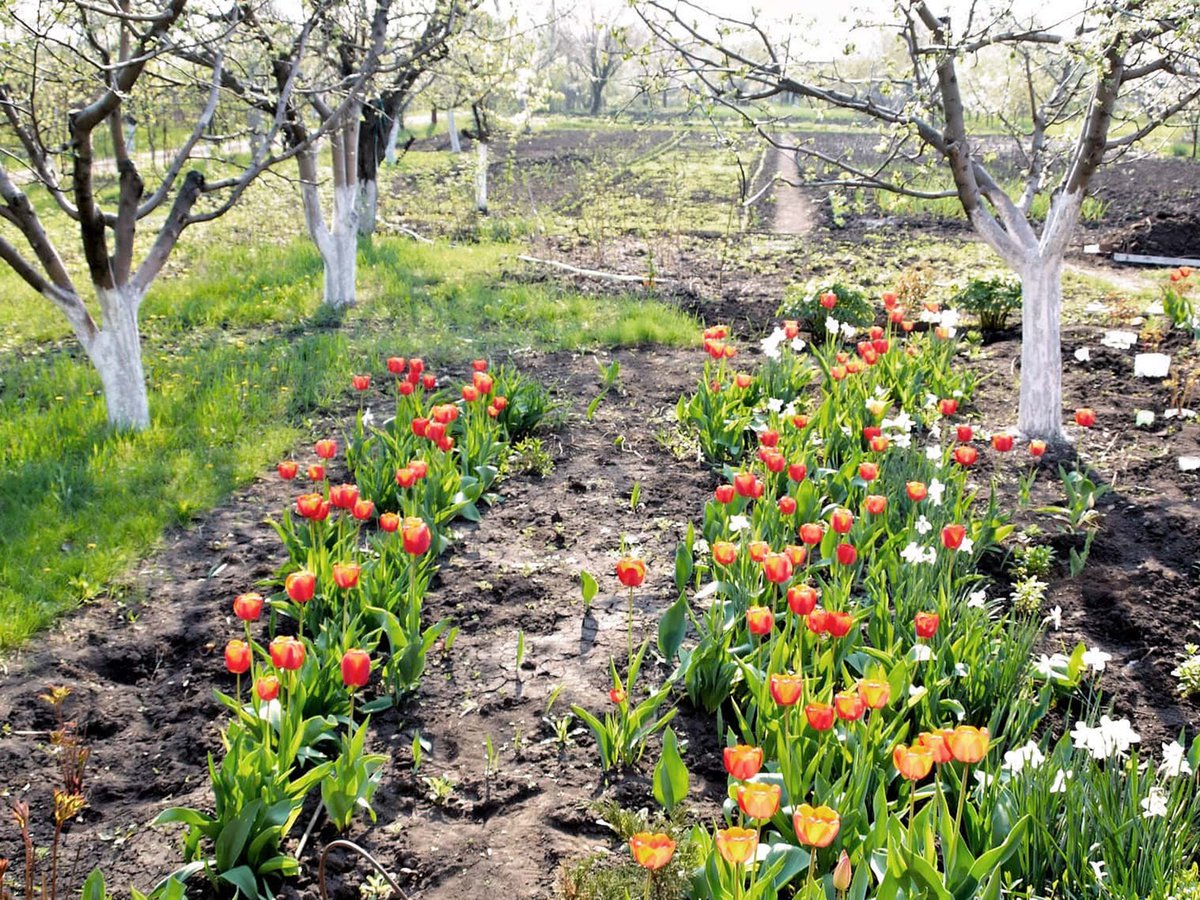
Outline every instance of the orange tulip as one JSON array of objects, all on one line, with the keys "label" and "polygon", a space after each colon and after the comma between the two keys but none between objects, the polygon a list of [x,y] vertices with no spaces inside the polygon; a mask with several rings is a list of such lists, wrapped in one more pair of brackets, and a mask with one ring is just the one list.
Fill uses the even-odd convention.
[{"label": "orange tulip", "polygon": [[859,477],[864,481],[869,482],[873,481],[878,478],[879,473],[879,469],[877,465],[871,462],[864,462],[859,465],[858,472]]},{"label": "orange tulip", "polygon": [[262,595],[256,592],[248,592],[238,595],[235,599],[233,605],[233,611],[238,618],[244,621],[256,621],[260,617],[264,602]]},{"label": "orange tulip", "polygon": [[839,892],[844,893],[848,891],[852,883],[852,876],[853,872],[850,859],[845,850],[843,850],[834,869],[832,877],[832,883],[835,890]]},{"label": "orange tulip", "polygon": [[305,661],[306,651],[305,646],[301,641],[289,636],[278,636],[270,642],[268,649],[273,664],[276,668],[291,671],[299,670]]},{"label": "orange tulip", "polygon": [[774,624],[774,615],[770,608],[762,606],[753,606],[748,608],[746,614],[747,626],[750,633],[761,638],[770,633]]},{"label": "orange tulip", "polygon": [[763,561],[763,570],[766,578],[769,582],[780,584],[790,579],[793,573],[793,565],[791,560],[787,555],[779,553],[769,553]]},{"label": "orange tulip", "polygon": [[953,452],[953,457],[956,462],[963,466],[970,466],[974,464],[979,456],[976,447],[963,445],[955,448]]},{"label": "orange tulip", "polygon": [[789,674],[771,674],[769,681],[770,693],[775,703],[781,706],[791,706],[797,703],[803,693],[804,683],[802,676]]},{"label": "orange tulip", "polygon": [[887,681],[880,679],[863,679],[858,682],[858,691],[865,705],[871,709],[880,709],[886,706],[890,698],[890,687]]},{"label": "orange tulip", "polygon": [[633,835],[630,841],[630,846],[632,855],[637,864],[650,871],[656,871],[667,865],[673,856],[677,843],[664,833],[639,832]]},{"label": "orange tulip", "polygon": [[394,513],[384,513],[379,518],[379,526],[382,531],[390,533],[394,533],[399,529],[400,523],[400,517]]},{"label": "orange tulip", "polygon": [[763,761],[763,752],[762,748],[746,745],[734,745],[723,749],[723,760],[726,771],[735,779],[746,781],[758,774],[761,769]]},{"label": "orange tulip", "polygon": [[290,599],[299,603],[306,603],[314,597],[316,581],[314,574],[306,570],[300,570],[289,574],[285,580],[285,589]]},{"label": "orange tulip", "polygon": [[1011,434],[1002,433],[992,434],[991,443],[993,448],[999,452],[1007,452],[1012,450],[1014,441]]},{"label": "orange tulip", "polygon": [[789,607],[795,615],[804,616],[808,615],[815,609],[819,596],[817,591],[809,585],[794,585],[787,591],[787,600]]},{"label": "orange tulip", "polygon": [[839,534],[847,534],[852,528],[854,519],[853,515],[849,510],[842,508],[838,508],[833,511],[830,521],[832,529]]},{"label": "orange tulip", "polygon": [[939,401],[939,410],[943,416],[952,416],[957,412],[958,402],[955,398],[944,398]]},{"label": "orange tulip", "polygon": [[752,829],[737,827],[733,827],[717,831],[715,837],[716,846],[722,858],[728,863],[735,865],[744,864],[753,856],[757,848],[758,840],[758,833]]},{"label": "orange tulip", "polygon": [[786,546],[784,552],[794,568],[803,565],[807,557],[807,548],[804,546],[791,544]]},{"label": "orange tulip", "polygon": [[839,611],[828,611],[826,626],[828,631],[834,638],[841,638],[846,636],[852,629],[854,622],[853,616],[849,612]]},{"label": "orange tulip", "polygon": [[794,814],[793,823],[797,836],[801,843],[818,849],[828,847],[836,837],[840,828],[840,815],[828,806],[813,807],[808,804],[802,804]]},{"label": "orange tulip", "polygon": [[415,556],[424,554],[430,548],[432,537],[430,530],[426,523],[419,517],[407,517],[403,523],[401,533],[405,552]]},{"label": "orange tulip", "polygon": [[1096,415],[1093,409],[1084,407],[1077,410],[1074,416],[1076,424],[1084,428],[1091,428],[1096,423]]},{"label": "orange tulip", "polygon": [[865,704],[857,690],[851,689],[834,694],[834,706],[838,718],[847,721],[853,721],[859,719],[865,711]]},{"label": "orange tulip", "polygon": [[616,574],[620,583],[626,587],[632,588],[640,586],[646,577],[646,566],[643,560],[630,557],[624,557],[616,565]]},{"label": "orange tulip", "polygon": [[280,683],[277,677],[273,675],[269,675],[259,678],[256,683],[255,688],[258,697],[263,701],[270,701],[276,699],[279,693],[280,687]]},{"label": "orange tulip", "polygon": [[713,557],[715,562],[722,565],[730,565],[737,560],[737,547],[732,543],[723,541],[713,542],[712,549]]},{"label": "orange tulip", "polygon": [[915,502],[919,502],[925,499],[927,495],[927,487],[924,483],[917,481],[911,481],[906,484],[906,492],[909,499]]},{"label": "orange tulip", "polygon": [[804,544],[812,546],[818,544],[822,541],[824,532],[822,526],[817,523],[805,523],[800,526],[799,531],[799,537]]},{"label": "orange tulip", "polygon": [[987,755],[990,737],[987,729],[964,725],[960,725],[946,735],[946,741],[952,754],[957,761],[967,764],[977,763]]},{"label": "orange tulip", "polygon": [[1030,442],[1029,449],[1030,454],[1035,457],[1041,457],[1046,452],[1047,446],[1046,441],[1035,439]]},{"label": "orange tulip", "polygon": [[285,480],[290,480],[295,478],[298,472],[298,463],[289,460],[280,462],[277,467],[277,471],[281,478]]},{"label": "orange tulip", "polygon": [[763,563],[770,552],[770,545],[765,541],[757,540],[750,542],[747,546],[748,554],[753,561],[757,563]]},{"label": "orange tulip", "polygon": [[864,500],[864,508],[867,514],[874,515],[880,515],[886,510],[887,504],[887,497],[882,495],[868,495]]},{"label": "orange tulip", "polygon": [[938,629],[940,621],[938,614],[929,612],[922,611],[917,613],[914,618],[914,624],[917,637],[924,639],[931,639],[936,633]]},{"label": "orange tulip", "polygon": [[778,812],[781,800],[781,787],[777,784],[752,782],[739,786],[737,797],[739,807],[743,813],[752,819],[761,820],[769,820]]},{"label": "orange tulip", "polygon": [[228,671],[233,674],[240,675],[249,670],[252,662],[252,656],[249,646],[242,640],[230,640],[227,645],[224,652],[225,663]]},{"label": "orange tulip", "polygon": [[805,714],[809,726],[818,731],[827,731],[833,727],[835,710],[832,705],[818,702],[814,702],[806,705]]},{"label": "orange tulip", "polygon": [[931,750],[915,742],[911,747],[906,747],[902,744],[898,744],[893,750],[893,762],[898,772],[905,778],[912,781],[918,781],[928,775],[934,763],[934,758]]},{"label": "orange tulip", "polygon": [[927,750],[932,754],[934,763],[940,765],[950,761],[953,757],[946,740],[947,731],[934,731],[920,734],[914,744]]},{"label": "orange tulip", "polygon": [[341,659],[341,668],[344,684],[350,688],[362,687],[368,683],[370,675],[370,657],[366,651],[359,649],[348,649]]},{"label": "orange tulip", "polygon": [[316,456],[323,459],[331,459],[337,454],[337,446],[336,441],[329,439],[324,439],[316,442],[314,448]]},{"label": "orange tulip", "polygon": [[351,562],[347,563],[337,563],[333,565],[332,570],[333,578],[338,587],[344,589],[349,589],[355,587],[359,580],[361,568],[357,563]]}]

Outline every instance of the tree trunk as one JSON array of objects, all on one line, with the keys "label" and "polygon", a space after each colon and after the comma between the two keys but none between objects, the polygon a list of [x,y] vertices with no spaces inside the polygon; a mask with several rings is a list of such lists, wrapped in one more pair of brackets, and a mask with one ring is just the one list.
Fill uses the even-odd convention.
[{"label": "tree trunk", "polygon": [[324,265],[324,303],[335,309],[353,306],[356,302],[357,243],[358,229],[358,191],[357,184],[335,187],[332,226],[324,243],[318,242]]},{"label": "tree trunk", "polygon": [[395,165],[397,158],[396,149],[399,135],[402,127],[402,115],[397,115],[392,118],[390,127],[387,135],[385,155],[385,162],[389,165]]},{"label": "tree trunk", "polygon": [[1019,272],[1022,283],[1022,331],[1019,415],[1019,430],[1025,436],[1059,443],[1065,439],[1062,427],[1062,367],[1060,329],[1062,300],[1062,254],[1054,254],[1048,257],[1035,256],[1021,266]]},{"label": "tree trunk", "polygon": [[590,116],[599,116],[603,110],[604,100],[603,98],[604,84],[598,81],[594,80],[591,85]]},{"label": "tree trunk", "polygon": [[458,131],[455,119],[455,112],[453,108],[448,108],[446,117],[448,130],[450,141],[451,152],[456,154],[461,152],[461,145]]},{"label": "tree trunk", "polygon": [[104,314],[102,329],[91,335],[79,335],[85,351],[101,377],[109,424],[119,429],[142,430],[150,425],[147,390],[143,368],[137,314],[140,299],[131,287],[112,289],[96,288]]},{"label": "tree trunk", "polygon": [[358,197],[358,234],[365,237],[373,235],[376,228],[378,197],[378,183],[376,178],[360,181]]},{"label": "tree trunk", "polygon": [[488,210],[488,170],[489,146],[487,141],[479,139],[476,143],[477,153],[477,163],[475,177],[476,207],[479,212],[486,214]]}]

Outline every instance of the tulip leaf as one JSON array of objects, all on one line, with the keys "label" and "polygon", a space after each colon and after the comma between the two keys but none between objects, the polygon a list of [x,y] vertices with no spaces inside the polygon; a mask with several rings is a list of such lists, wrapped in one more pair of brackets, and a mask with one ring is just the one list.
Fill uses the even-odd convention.
[{"label": "tulip leaf", "polygon": [[580,571],[581,592],[585,607],[589,606],[598,592],[598,585],[594,577],[588,571]]},{"label": "tulip leaf", "polygon": [[914,855],[910,858],[905,854],[904,859],[909,863],[908,870],[913,880],[924,886],[925,890],[922,896],[936,900],[954,900],[954,896],[944,887],[941,874],[922,856]]},{"label": "tulip leaf", "polygon": [[687,795],[689,787],[689,773],[680,755],[676,736],[672,728],[667,727],[663,734],[660,758],[654,769],[653,790],[656,800],[670,813]]},{"label": "tulip leaf", "polygon": [[104,876],[102,871],[98,866],[90,872],[82,888],[80,900],[106,900],[107,894]]},{"label": "tulip leaf", "polygon": [[691,578],[693,570],[693,557],[690,541],[681,541],[676,544],[675,561],[675,583],[677,592],[683,592],[687,586]]},{"label": "tulip leaf", "polygon": [[251,900],[255,900],[258,895],[258,889],[257,880],[253,871],[247,866],[239,866],[220,873],[220,879],[234,886],[240,894]]},{"label": "tulip leaf", "polygon": [[686,631],[688,603],[686,594],[681,592],[677,600],[663,613],[658,625],[658,649],[665,659],[669,661],[675,659],[682,644]]}]

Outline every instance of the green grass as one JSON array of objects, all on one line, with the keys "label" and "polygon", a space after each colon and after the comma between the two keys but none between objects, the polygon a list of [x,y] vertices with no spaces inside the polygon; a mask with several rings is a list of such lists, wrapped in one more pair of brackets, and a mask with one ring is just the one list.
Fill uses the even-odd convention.
[{"label": "green grass", "polygon": [[378,238],[360,253],[360,304],[335,325],[320,314],[320,261],[307,241],[249,248],[235,245],[185,257],[177,272],[154,287],[143,308],[144,350],[153,425],[142,434],[115,434],[107,430],[98,378],[54,310],[24,289],[8,271],[0,272],[0,315],[7,348],[0,360],[0,465],[0,647],[14,647],[79,602],[120,592],[133,565],[150,551],[167,528],[188,522],[264,471],[311,431],[312,416],[348,395],[351,371],[380,371],[386,354],[424,355],[436,365],[528,347],[544,350],[691,343],[699,326],[679,311],[638,295],[596,298],[538,283],[531,285],[516,280],[515,246],[423,244],[400,238]]}]

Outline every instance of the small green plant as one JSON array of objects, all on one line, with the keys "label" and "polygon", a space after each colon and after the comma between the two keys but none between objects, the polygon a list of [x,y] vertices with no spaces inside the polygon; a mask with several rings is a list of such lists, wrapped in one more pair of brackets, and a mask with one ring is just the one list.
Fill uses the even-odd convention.
[{"label": "small green plant", "polygon": [[[814,334],[823,336],[826,330],[825,325],[827,317],[858,328],[867,327],[875,321],[876,309],[865,293],[839,282],[829,283],[810,282],[804,285],[792,285],[786,290],[784,302],[776,313],[782,317],[803,320]],[[821,304],[821,296],[831,293],[837,297],[837,302],[831,309]]]},{"label": "small green plant", "polygon": [[1039,471],[1037,468],[1031,468],[1019,477],[1018,485],[1019,495],[1019,505],[1023,508],[1027,508],[1031,502],[1031,492]]},{"label": "small green plant", "polygon": [[532,474],[544,478],[551,474],[554,468],[554,460],[541,438],[533,437],[525,437],[513,444],[501,463],[500,472],[501,477],[509,477],[520,474]]},{"label": "small green plant", "polygon": [[1073,533],[1077,531],[1096,527],[1099,515],[1095,507],[1096,501],[1110,490],[1109,486],[1093,482],[1083,470],[1077,469],[1068,471],[1060,465],[1059,476],[1062,481],[1067,501],[1064,505],[1055,505],[1038,508],[1037,512],[1050,515],[1064,523],[1069,531]]},{"label": "small green plant", "polygon": [[378,873],[371,873],[358,888],[363,900],[387,900],[393,895],[394,891],[384,876]]},{"label": "small green plant", "polygon": [[440,806],[444,806],[454,794],[455,782],[445,776],[426,776],[423,780],[428,790],[430,800]]},{"label": "small green plant", "polygon": [[499,771],[499,753],[493,742],[490,734],[485,736],[485,770],[484,774],[485,780],[489,781],[497,775]]},{"label": "small green plant", "polygon": [[953,297],[952,304],[962,310],[978,317],[981,331],[987,334],[1003,330],[1010,314],[1021,308],[1022,289],[1019,281],[1004,275],[994,275],[986,278],[972,278],[962,290]]},{"label": "small green plant", "polygon": [[1014,568],[1014,575],[1019,579],[1030,577],[1045,577],[1049,575],[1054,559],[1054,550],[1049,544],[1035,544],[1016,547],[1014,553],[1017,558],[1017,562]]},{"label": "small green plant", "polygon": [[641,486],[640,481],[635,481],[630,492],[630,510],[636,513],[640,502],[641,494]]},{"label": "small green plant", "polygon": [[584,608],[584,615],[587,616],[590,612],[592,603],[598,591],[598,585],[594,577],[586,571],[580,571],[581,594]]},{"label": "small green plant", "polygon": [[559,717],[555,718],[548,715],[544,717],[543,721],[551,731],[551,736],[548,740],[554,744],[561,752],[574,743],[573,736],[575,717],[573,713],[569,712]]},{"label": "small green plant", "polygon": [[589,403],[586,412],[586,421],[591,422],[600,405],[611,389],[619,388],[620,362],[614,358],[606,368],[597,359],[597,365],[600,371],[601,387],[599,394]]},{"label": "small green plant", "polygon": [[1083,549],[1077,550],[1073,547],[1069,548],[1069,573],[1072,578],[1077,577],[1081,574],[1086,564],[1097,531],[1094,529],[1087,532],[1085,539]]},{"label": "small green plant", "polygon": [[418,771],[422,763],[425,746],[419,730],[414,733],[411,745],[412,761],[412,770],[414,773]]},{"label": "small green plant", "polygon": [[518,633],[516,652],[516,679],[520,682],[520,671],[524,661],[526,645],[525,640],[525,634],[522,628]]},{"label": "small green plant", "polygon": [[345,831],[349,826],[357,810],[364,810],[374,822],[375,814],[370,802],[378,786],[382,767],[388,758],[381,754],[371,754],[363,752],[368,722],[363,722],[358,728],[342,736],[340,752],[326,776],[321,783],[321,798],[327,813],[338,831]]},{"label": "small green plant", "polygon": [[1179,680],[1179,693],[1185,697],[1200,695],[1200,647],[1194,644],[1187,644],[1184,649],[1184,660],[1172,671],[1172,675]]},{"label": "small green plant", "polygon": [[1020,616],[1035,617],[1040,613],[1048,585],[1035,577],[1031,576],[1021,580],[1015,584],[1011,598],[1011,604],[1014,613]]}]

